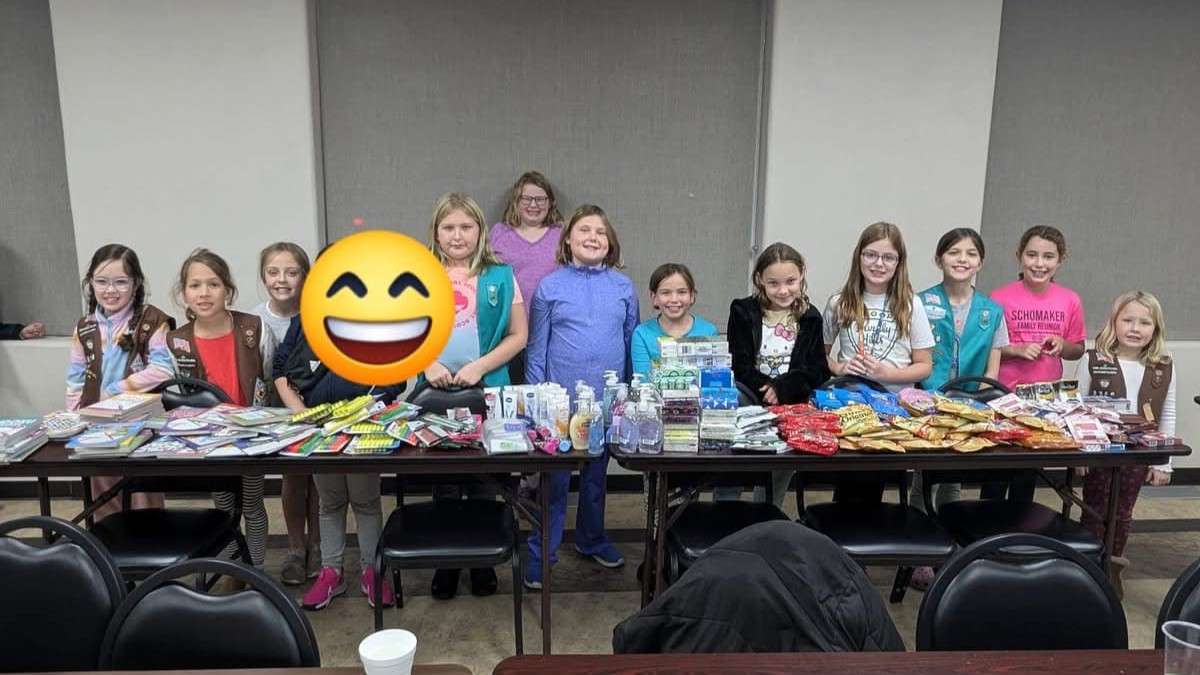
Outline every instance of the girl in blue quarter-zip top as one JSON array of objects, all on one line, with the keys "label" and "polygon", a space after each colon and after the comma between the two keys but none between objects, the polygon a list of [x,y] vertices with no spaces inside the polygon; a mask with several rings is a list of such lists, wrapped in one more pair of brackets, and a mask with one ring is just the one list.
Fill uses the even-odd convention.
[{"label": "girl in blue quarter-zip top", "polygon": [[[603,373],[612,369],[628,377],[630,370],[627,356],[632,335],[639,322],[639,306],[633,282],[617,270],[622,264],[617,234],[604,211],[596,205],[582,205],[574,212],[560,238],[556,259],[560,266],[541,281],[532,300],[526,371],[526,383],[555,382],[573,393],[576,382],[581,380],[598,392],[603,390]],[[576,551],[606,567],[615,568],[624,564],[624,559],[607,537],[604,525],[608,455],[605,451],[581,471],[576,532]],[[565,524],[569,472],[556,472],[552,478],[549,522],[551,551],[542,552],[538,530],[531,533],[525,583],[530,588],[541,588],[541,559],[545,553],[554,564]]]}]

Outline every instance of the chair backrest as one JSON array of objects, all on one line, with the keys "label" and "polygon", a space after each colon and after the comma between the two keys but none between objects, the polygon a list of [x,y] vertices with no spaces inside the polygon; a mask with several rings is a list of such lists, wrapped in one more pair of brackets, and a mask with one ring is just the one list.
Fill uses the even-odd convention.
[{"label": "chair backrest", "polygon": [[[319,651],[311,625],[295,603],[263,572],[228,561],[209,558],[187,561],[159,571],[148,578],[118,608],[105,636],[100,661],[101,670],[200,669],[315,667],[320,665]],[[214,596],[197,591],[176,579],[193,574],[218,574],[230,576],[247,584],[248,589],[231,595]]]},{"label": "chair backrest", "polygon": [[161,393],[162,405],[168,411],[183,406],[206,408],[213,407],[221,403],[231,403],[232,399],[225,391],[218,386],[207,381],[189,377],[175,377],[159,385],[154,390]]},{"label": "chair backrest", "polygon": [[1164,639],[1161,629],[1165,622],[1175,620],[1181,620],[1200,624],[1200,560],[1197,560],[1188,567],[1173,584],[1166,595],[1159,611],[1155,628],[1155,649],[1161,649],[1164,645]]},{"label": "chair backrest", "polygon": [[[89,533],[68,522],[49,517],[35,516],[0,523],[0,595],[6,602],[0,616],[0,671],[72,671],[96,669],[106,628],[125,595],[125,588],[116,565],[100,543]],[[50,545],[35,546],[8,535],[26,528],[59,535]]]},{"label": "chair backrest", "polygon": [[482,389],[478,387],[474,387],[459,389],[439,389],[424,383],[407,399],[411,403],[420,406],[427,411],[437,414],[445,414],[447,410],[454,408],[469,408],[473,414],[486,415],[486,406]]},{"label": "chair backrest", "polygon": [[[1009,389],[1000,382],[992,378],[981,376],[964,376],[949,381],[942,385],[938,391],[951,396],[969,398],[985,403],[1010,393]],[[980,384],[987,385],[986,387],[970,386]]]},{"label": "chair backrest", "polygon": [[942,567],[924,598],[919,611],[916,636],[917,649],[946,651],[1003,650],[1127,649],[1128,641],[1126,618],[1121,605],[1103,572],[1091,561],[1061,542],[1034,534],[1004,534],[982,540],[962,549]]},{"label": "chair backrest", "polygon": [[835,387],[850,388],[855,388],[857,384],[863,386],[879,392],[886,392],[887,388],[882,384],[872,379],[862,376],[850,374],[832,377],[820,386],[823,388],[831,388]]}]

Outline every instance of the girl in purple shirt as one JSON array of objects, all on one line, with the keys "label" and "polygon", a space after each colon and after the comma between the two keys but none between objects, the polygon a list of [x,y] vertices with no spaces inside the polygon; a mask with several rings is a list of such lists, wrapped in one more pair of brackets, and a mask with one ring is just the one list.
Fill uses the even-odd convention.
[{"label": "girl in purple shirt", "polygon": [[[532,299],[540,281],[557,268],[556,254],[562,229],[562,219],[551,184],[539,171],[523,173],[511,189],[503,220],[493,225],[488,238],[492,248],[499,259],[512,267],[522,298]],[[523,350],[509,362],[510,378],[513,384],[524,384],[525,354]]]}]

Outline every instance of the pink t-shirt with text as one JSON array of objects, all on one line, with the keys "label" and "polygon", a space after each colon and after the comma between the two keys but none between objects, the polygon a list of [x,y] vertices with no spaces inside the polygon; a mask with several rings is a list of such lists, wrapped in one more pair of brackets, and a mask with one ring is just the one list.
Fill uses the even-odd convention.
[{"label": "pink t-shirt with text", "polygon": [[[1074,291],[1052,282],[1044,293],[1037,294],[1029,290],[1020,279],[992,291],[991,298],[1003,307],[1011,345],[1040,343],[1050,336],[1057,335],[1069,342],[1083,342],[1086,338],[1084,311],[1080,297]],[[1034,361],[1017,358],[1004,358],[1001,362],[998,378],[1009,389],[1018,384],[1059,380],[1063,373],[1062,358],[1044,355]]]}]

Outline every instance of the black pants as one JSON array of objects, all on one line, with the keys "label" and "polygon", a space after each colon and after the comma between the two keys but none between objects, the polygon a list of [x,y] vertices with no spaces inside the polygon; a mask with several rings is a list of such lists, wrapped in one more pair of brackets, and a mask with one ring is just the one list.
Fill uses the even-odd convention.
[{"label": "black pants", "polygon": [[1024,470],[1015,473],[1007,480],[983,483],[981,486],[980,499],[1005,499],[1007,494],[1007,500],[1029,503],[1033,501],[1037,478],[1037,474],[1032,470]]}]

